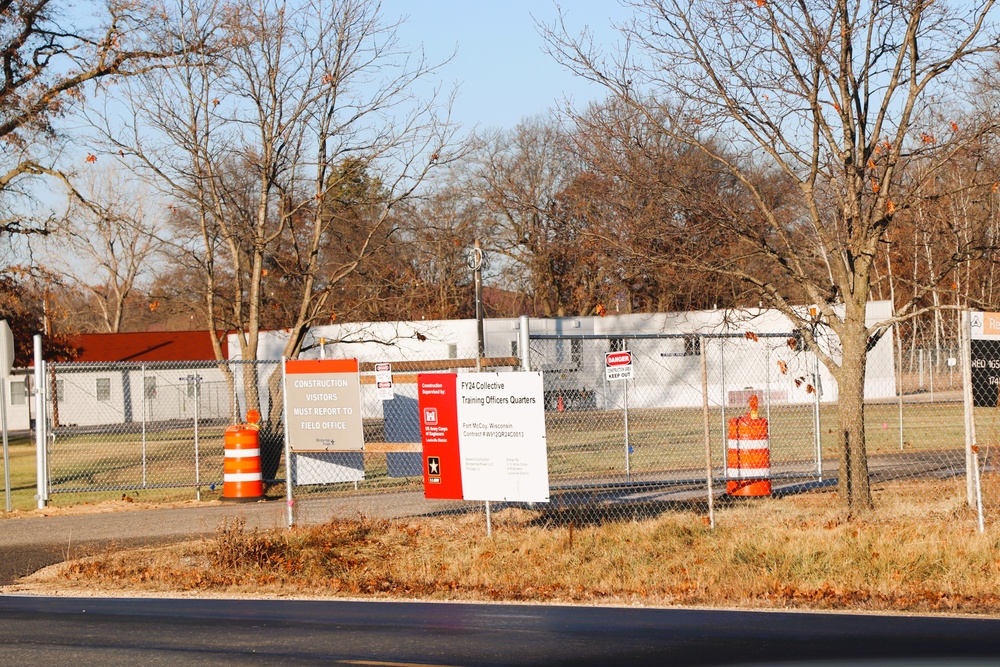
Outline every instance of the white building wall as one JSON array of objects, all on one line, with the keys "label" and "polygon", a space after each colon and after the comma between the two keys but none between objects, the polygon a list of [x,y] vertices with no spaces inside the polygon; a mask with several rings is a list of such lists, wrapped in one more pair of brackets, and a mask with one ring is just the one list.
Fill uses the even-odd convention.
[{"label": "white building wall", "polygon": [[32,398],[25,382],[27,375],[20,373],[11,373],[5,380],[4,393],[6,408],[7,430],[12,431],[28,430],[30,426],[31,402]]},{"label": "white building wall", "polygon": [[[839,396],[837,384],[828,370],[810,351],[788,345],[793,326],[783,314],[770,309],[724,310],[561,318],[529,318],[530,333],[566,335],[594,334],[606,336],[644,334],[667,335],[671,338],[630,340],[627,345],[636,352],[634,377],[629,387],[629,404],[636,407],[680,407],[701,405],[701,358],[696,354],[685,355],[684,336],[729,334],[735,337],[706,339],[702,353],[707,355],[709,395],[713,406],[744,401],[747,390],[759,392],[763,399],[776,403],[807,404],[815,402],[817,391],[822,402],[836,402]],[[326,357],[390,362],[475,357],[477,343],[476,322],[472,320],[337,324],[314,328],[309,334],[302,358],[318,358],[321,347]],[[603,357],[607,343],[592,340],[579,343],[551,340],[543,361],[532,366],[546,374],[546,390],[596,392],[595,408],[621,405],[622,382],[609,384],[604,380]],[[896,391],[892,329],[870,350],[864,391],[867,399],[892,398]],[[484,321],[485,353],[488,357],[517,356],[519,319],[496,318]],[[289,334],[284,330],[263,333],[259,358],[279,359]],[[867,324],[871,326],[893,315],[890,301],[869,302]],[[365,415],[381,415],[381,405],[372,392],[363,391]],[[838,355],[835,342],[829,334],[820,342],[835,359]],[[400,395],[415,394],[415,389],[399,386]],[[229,349],[238,355],[239,346],[231,338]],[[743,337],[748,331],[757,334],[757,339]]]},{"label": "white building wall", "polygon": [[[164,369],[160,368],[135,369],[114,368],[113,364],[105,370],[71,370],[67,367],[57,367],[54,388],[50,375],[47,388],[50,414],[58,427],[104,425],[170,421],[195,419],[195,396],[198,400],[198,417],[203,420],[229,417],[231,413],[231,397],[223,374],[217,367]],[[195,377],[201,378],[197,387]]]}]

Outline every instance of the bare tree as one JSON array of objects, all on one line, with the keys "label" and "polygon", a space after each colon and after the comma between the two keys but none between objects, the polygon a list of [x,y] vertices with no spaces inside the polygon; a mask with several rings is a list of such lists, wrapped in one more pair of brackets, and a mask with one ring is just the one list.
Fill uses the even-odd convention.
[{"label": "bare tree", "polygon": [[[309,327],[342,310],[338,301],[364,298],[341,289],[394,232],[393,210],[413,193],[431,168],[450,159],[444,147],[448,129],[438,121],[436,91],[418,94],[435,67],[399,44],[395,24],[384,20],[374,0],[298,1],[246,0],[230,3],[206,0],[187,6],[182,18],[189,32],[215,35],[227,47],[212,57],[186,53],[172,70],[129,81],[127,124],[112,107],[92,118],[104,136],[106,150],[147,173],[176,203],[178,253],[202,278],[208,328],[213,332],[234,332],[242,359],[257,360],[262,327],[283,315],[281,326],[291,332],[282,356],[297,357]],[[242,374],[247,408],[261,407],[255,371]],[[268,419],[273,426],[280,420],[280,401],[272,401]],[[220,337],[212,336],[217,359],[224,360]],[[271,393],[276,392],[280,374],[270,377]]]},{"label": "bare tree", "polygon": [[58,269],[66,281],[90,296],[89,302],[99,311],[103,331],[117,333],[122,330],[128,305],[144,282],[152,278],[166,244],[160,236],[164,230],[160,214],[162,210],[147,187],[122,173],[119,168],[93,166],[93,170],[76,179],[70,198],[71,204],[64,223],[46,245],[46,262],[53,268]]},{"label": "bare tree", "polygon": [[578,250],[577,228],[567,217],[568,209],[559,205],[559,198],[580,174],[580,166],[573,152],[569,131],[556,121],[533,118],[524,121],[511,131],[496,132],[484,141],[477,158],[475,191],[492,217],[486,235],[486,247],[505,259],[497,268],[505,283],[528,295],[537,311],[544,315],[589,314],[596,305],[592,299],[578,298],[573,293],[571,276],[581,264],[566,257],[566,253]]},{"label": "bare tree", "polygon": [[[58,120],[79,105],[87,84],[132,76],[165,66],[178,55],[180,46],[171,30],[170,10],[153,2],[85,2],[72,6],[58,0],[0,0],[0,138],[5,143],[0,159],[0,191],[4,194],[0,208],[0,234],[47,232],[48,219],[35,219],[22,205],[32,198],[32,177],[47,176],[66,181],[68,177],[58,166],[61,144]],[[201,50],[208,47],[203,41],[187,39],[183,48]],[[86,22],[77,19],[88,15]]]},{"label": "bare tree", "polygon": [[[658,124],[665,134],[702,152],[735,179],[733,205],[713,217],[712,224],[724,224],[745,240],[740,255],[699,256],[696,268],[726,274],[743,281],[789,317],[836,378],[840,393],[840,499],[852,511],[871,506],[864,433],[864,380],[867,349],[891,322],[868,328],[865,319],[875,262],[897,215],[922,197],[929,181],[903,179],[904,167],[917,158],[927,165],[923,173],[933,175],[957,152],[992,128],[988,117],[967,127],[933,126],[944,94],[957,101],[970,74],[984,72],[996,52],[997,36],[993,24],[993,0],[951,5],[927,0],[806,0],[794,3],[752,0],[719,3],[708,0],[635,0],[635,18],[622,28],[624,43],[617,55],[606,58],[585,35],[575,38],[559,25],[547,33],[553,54],[579,74],[603,84],[617,98]],[[802,205],[792,208],[777,204],[761,186],[773,171],[795,184]],[[794,281],[816,307],[799,309],[782,286]],[[950,262],[963,263],[983,252],[976,242],[957,247]],[[923,284],[913,291],[920,299],[933,285]],[[820,338],[823,331],[835,333],[836,345]],[[915,314],[915,309],[902,306],[896,317]],[[945,265],[935,279],[951,272]]]},{"label": "bare tree", "polygon": [[370,311],[362,318],[372,320],[384,319],[393,320],[450,319],[474,317],[475,312],[472,273],[467,264],[467,254],[486,223],[487,217],[482,200],[474,196],[467,169],[450,170],[442,182],[435,183],[430,192],[410,203],[399,213],[399,232],[374,269],[389,280],[379,280],[381,291],[376,296],[386,295],[385,299],[376,299],[378,303],[384,302],[382,313]]}]

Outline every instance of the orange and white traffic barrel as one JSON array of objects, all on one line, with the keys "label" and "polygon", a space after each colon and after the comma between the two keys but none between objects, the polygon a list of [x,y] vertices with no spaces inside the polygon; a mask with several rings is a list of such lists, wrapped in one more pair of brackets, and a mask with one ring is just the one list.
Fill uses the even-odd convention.
[{"label": "orange and white traffic barrel", "polygon": [[768,421],[758,415],[758,397],[754,395],[750,397],[750,411],[748,415],[730,419],[728,427],[727,468],[727,494],[735,496],[750,497],[769,496],[772,492],[770,477],[770,451]]},{"label": "orange and white traffic barrel", "polygon": [[263,498],[263,486],[259,439],[259,424],[260,416],[257,411],[251,409],[246,416],[249,423],[230,426],[226,429],[224,439],[225,456],[224,461],[223,500],[244,501],[255,501]]}]

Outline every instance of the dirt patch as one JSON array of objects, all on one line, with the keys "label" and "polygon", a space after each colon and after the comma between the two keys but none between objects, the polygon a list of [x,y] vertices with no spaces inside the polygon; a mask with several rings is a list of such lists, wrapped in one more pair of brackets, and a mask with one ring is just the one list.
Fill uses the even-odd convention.
[{"label": "dirt patch", "polygon": [[179,508],[200,508],[223,505],[221,500],[206,500],[200,501],[193,499],[181,501],[151,502],[144,502],[131,500],[116,500],[93,503],[84,503],[66,506],[48,506],[42,509],[22,510],[15,510],[2,514],[4,519],[33,518],[55,516],[66,516],[90,514],[98,514]]}]

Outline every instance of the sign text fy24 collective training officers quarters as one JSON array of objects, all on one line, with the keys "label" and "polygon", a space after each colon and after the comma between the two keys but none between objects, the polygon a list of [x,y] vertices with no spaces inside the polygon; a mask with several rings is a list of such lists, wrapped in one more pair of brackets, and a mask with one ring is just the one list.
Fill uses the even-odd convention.
[{"label": "sign text fy24 collective training officers quarters", "polygon": [[548,502],[549,494],[542,377],[540,373],[460,373],[456,374],[420,374],[418,378],[419,406],[424,456],[425,497],[432,498],[529,502]]}]

